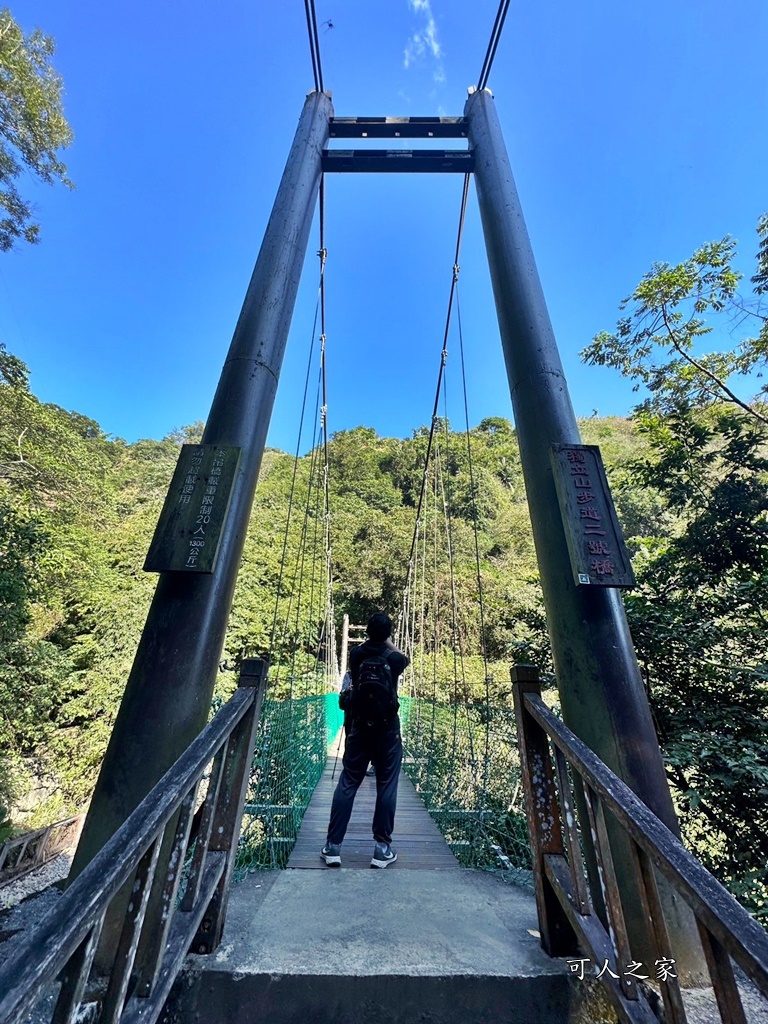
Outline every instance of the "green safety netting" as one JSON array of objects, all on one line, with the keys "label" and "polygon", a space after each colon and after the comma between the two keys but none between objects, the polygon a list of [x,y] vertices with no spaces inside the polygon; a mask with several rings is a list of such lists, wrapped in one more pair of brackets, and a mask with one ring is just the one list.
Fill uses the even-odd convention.
[{"label": "green safety netting", "polygon": [[265,700],[262,709],[249,788],[247,792],[235,871],[236,880],[253,870],[285,867],[296,840],[300,824],[327,759],[329,745],[341,727],[343,718],[336,692],[293,699]]},{"label": "green safety netting", "polygon": [[529,882],[532,864],[522,789],[514,712],[511,708],[445,703],[424,699],[403,698],[401,702],[401,718],[403,725],[404,769],[462,866],[498,870],[515,882]]},{"label": "green safety netting", "polygon": [[[516,882],[529,880],[531,858],[524,810],[513,712],[508,708],[467,707],[422,699],[401,698],[405,770],[462,866],[497,870]],[[343,720],[335,692],[289,700],[266,700],[263,707],[242,827],[235,876],[241,879],[248,871],[285,867],[298,835],[300,824]]]}]

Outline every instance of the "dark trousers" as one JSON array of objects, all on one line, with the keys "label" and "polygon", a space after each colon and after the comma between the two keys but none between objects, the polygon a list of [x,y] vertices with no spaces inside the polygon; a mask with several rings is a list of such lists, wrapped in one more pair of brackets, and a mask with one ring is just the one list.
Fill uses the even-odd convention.
[{"label": "dark trousers", "polygon": [[394,722],[387,730],[372,732],[359,728],[354,722],[347,732],[342,772],[333,797],[327,841],[334,844],[342,844],[348,826],[356,793],[365,776],[369,762],[373,763],[376,773],[377,792],[372,827],[375,842],[391,843],[396,808],[398,779],[402,761],[402,744],[399,719]]}]

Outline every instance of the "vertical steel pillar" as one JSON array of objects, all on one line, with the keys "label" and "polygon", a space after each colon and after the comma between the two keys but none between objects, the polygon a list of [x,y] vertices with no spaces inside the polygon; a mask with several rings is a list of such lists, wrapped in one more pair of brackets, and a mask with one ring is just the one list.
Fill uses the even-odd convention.
[{"label": "vertical steel pillar", "polygon": [[[615,589],[575,585],[550,462],[551,443],[580,443],[580,437],[491,92],[471,91],[465,107],[471,145],[475,155],[475,180],[512,402],[564,722],[617,773],[676,835],[680,833],[655,732],[620,596]],[[632,932],[645,949],[649,949],[639,893],[628,891],[626,913]],[[680,934],[674,941],[682,959],[685,948],[698,950],[691,924],[682,913]],[[693,952],[691,970],[695,972],[699,952]]]},{"label": "vertical steel pillar", "polygon": [[328,138],[332,106],[329,94],[313,92],[307,97],[203,435],[203,443],[240,447],[242,451],[214,574],[161,573],[69,876],[75,878],[206,724],[209,709],[298,286],[321,179],[321,152]]}]

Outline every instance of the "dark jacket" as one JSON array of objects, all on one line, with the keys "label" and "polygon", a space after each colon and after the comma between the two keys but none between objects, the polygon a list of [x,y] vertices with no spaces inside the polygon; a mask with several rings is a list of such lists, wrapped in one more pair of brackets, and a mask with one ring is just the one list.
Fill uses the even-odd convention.
[{"label": "dark jacket", "polygon": [[409,663],[409,658],[387,641],[379,642],[368,640],[362,644],[351,649],[349,653],[349,663],[353,684],[357,681],[357,676],[361,662],[368,656],[382,656],[389,653],[388,662],[396,689],[400,676]]},{"label": "dark jacket", "polygon": [[409,659],[389,642],[375,642],[368,640],[349,651],[349,671],[345,677],[339,697],[339,706],[344,712],[344,724],[346,729],[350,724],[350,706],[352,694],[349,683],[356,683],[360,665],[367,656],[382,656],[389,653],[388,662],[396,691],[400,676],[409,663]]}]

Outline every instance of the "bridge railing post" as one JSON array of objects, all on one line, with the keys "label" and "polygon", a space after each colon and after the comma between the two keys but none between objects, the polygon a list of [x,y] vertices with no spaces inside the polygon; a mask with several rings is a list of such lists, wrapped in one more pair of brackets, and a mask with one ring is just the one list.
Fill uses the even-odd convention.
[{"label": "bridge railing post", "polygon": [[190,947],[192,953],[210,953],[219,945],[225,921],[232,875],[237,854],[240,827],[253,757],[253,752],[264,696],[269,665],[264,659],[248,658],[241,661],[239,687],[248,687],[257,689],[256,697],[249,711],[240,721],[230,737],[224,760],[222,778],[208,846],[209,850],[222,851],[227,854],[226,866]]},{"label": "bridge railing post", "polygon": [[543,949],[551,956],[564,956],[575,953],[578,947],[575,933],[545,873],[544,861],[547,854],[565,854],[556,789],[547,734],[525,711],[524,697],[526,693],[541,694],[538,670],[531,665],[518,665],[512,667],[510,672],[513,690],[522,778],[533,860],[533,871],[539,927]]},{"label": "bridge railing post", "polygon": [[159,926],[143,932],[136,960],[140,967],[135,994],[146,999],[153,993],[163,964],[181,877],[178,863],[194,841],[194,854],[188,871],[181,908],[189,914],[197,901],[205,873],[208,854],[213,851],[226,854],[226,862],[219,881],[189,948],[195,953],[211,953],[219,944],[225,920],[230,884],[237,852],[239,830],[267,675],[266,661],[248,657],[241,662],[238,687],[257,689],[254,701],[217,754],[211,766],[205,799],[196,814],[195,809],[200,783],[196,782],[186,795],[178,816],[169,823],[163,843],[167,870],[160,872],[156,883],[162,888]]}]

